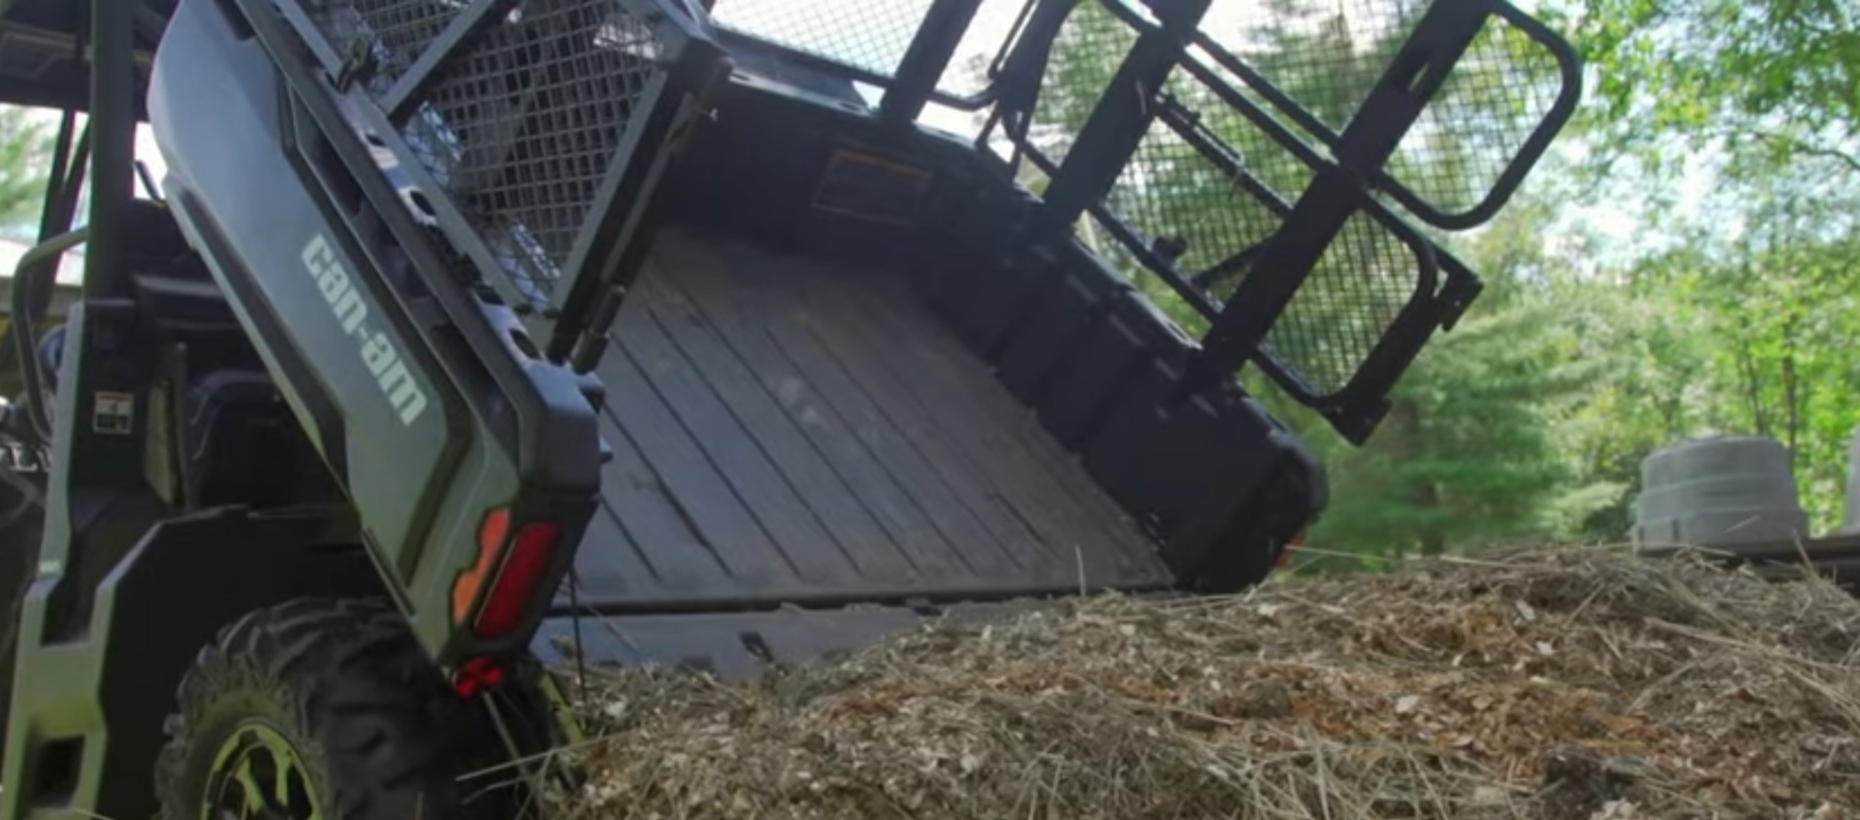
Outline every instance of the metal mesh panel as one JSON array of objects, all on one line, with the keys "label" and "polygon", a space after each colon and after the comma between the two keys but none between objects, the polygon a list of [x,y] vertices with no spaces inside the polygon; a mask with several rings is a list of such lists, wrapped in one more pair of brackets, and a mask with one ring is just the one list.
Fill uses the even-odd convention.
[{"label": "metal mesh panel", "polygon": [[[1405,137],[1389,169],[1391,176],[1438,210],[1450,213],[1465,212],[1483,200],[1528,138],[1549,113],[1560,90],[1560,72],[1554,53],[1500,17],[1492,17],[1437,93],[1423,117]],[[1431,4],[1415,0],[1266,0],[1266,14],[1241,15],[1217,6],[1202,22],[1202,31],[1335,131],[1342,132]]]},{"label": "metal mesh panel", "polygon": [[1095,0],[1085,0],[1070,14],[1054,41],[1033,119],[1030,140],[1056,162],[1063,160],[1098,101],[1114,91],[1109,86],[1125,56],[1138,40],[1138,33]]},{"label": "metal mesh panel", "polygon": [[938,90],[957,96],[970,96],[985,90],[991,82],[988,73],[989,65],[1001,51],[1018,15],[1034,0],[983,0],[938,83]]},{"label": "metal mesh panel", "polygon": [[1347,385],[1408,302],[1414,298],[1421,263],[1416,252],[1367,214],[1359,213],[1350,218],[1266,336],[1265,350],[1297,371],[1318,394],[1333,394]]},{"label": "metal mesh panel", "polygon": [[1506,20],[1494,16],[1475,39],[1389,162],[1389,174],[1409,187],[1413,193],[1438,209],[1454,214],[1471,210],[1496,186],[1508,162],[1518,154],[1536,126],[1549,116],[1561,89],[1561,69],[1553,53]]},{"label": "metal mesh panel", "polygon": [[368,84],[375,93],[383,92],[401,77],[458,12],[458,8],[451,4],[426,0],[334,0],[324,3],[305,3],[306,8],[333,46],[345,54],[358,39],[373,51],[378,67]]},{"label": "metal mesh panel", "polygon": [[1211,274],[1208,284],[1220,290],[1231,286],[1247,270],[1243,265],[1222,276],[1215,269],[1272,236],[1283,217],[1252,194],[1237,186],[1223,169],[1166,126],[1158,123],[1147,133],[1106,200],[1113,213],[1148,239],[1153,250],[1175,261],[1177,268],[1190,277]]},{"label": "metal mesh panel", "polygon": [[427,90],[422,104],[401,132],[418,159],[463,210],[515,280],[545,294],[568,263],[578,237],[594,213],[599,185],[611,164],[652,73],[659,48],[650,31],[611,0],[533,0],[520,6],[517,14],[472,43]]},{"label": "metal mesh panel", "polygon": [[[1213,91],[1202,78],[1182,66],[1171,74],[1166,87],[1169,93],[1186,101],[1197,110],[1202,122],[1245,159],[1249,168],[1287,198],[1295,197],[1311,179],[1310,166]],[[1185,50],[1184,61],[1209,74],[1225,88],[1251,103],[1262,114],[1281,126],[1283,133],[1310,149],[1309,154],[1323,159],[1331,155],[1326,147],[1275,108],[1271,102],[1199,46],[1193,44]]]},{"label": "metal mesh panel", "polygon": [[[1251,269],[1256,251],[1280,229],[1290,205],[1314,178],[1311,168],[1205,89],[1179,75],[1172,80],[1170,91],[1201,102],[1190,116],[1200,127],[1196,131],[1268,191],[1239,183],[1228,168],[1168,125],[1169,115],[1150,128],[1106,201],[1112,212],[1177,267],[1190,283],[1220,303],[1228,300]],[[1423,263],[1411,248],[1372,217],[1360,213],[1350,219],[1267,335],[1266,348],[1321,395],[1335,394],[1349,383],[1397,316],[1414,297]],[[1166,312],[1181,318],[1184,299],[1161,294]],[[1200,322],[1177,320],[1187,329],[1198,330]],[[1125,258],[1119,264],[1126,272],[1136,268]],[[1144,287],[1156,298],[1156,287]]]},{"label": "metal mesh panel", "polygon": [[1263,13],[1239,14],[1217,2],[1204,18],[1200,28],[1214,42],[1240,58],[1331,128],[1341,130],[1363,101],[1427,5],[1413,0],[1265,0]]},{"label": "metal mesh panel", "polygon": [[930,7],[933,0],[718,0],[711,12],[713,21],[719,26],[766,41],[888,77],[893,75]]}]

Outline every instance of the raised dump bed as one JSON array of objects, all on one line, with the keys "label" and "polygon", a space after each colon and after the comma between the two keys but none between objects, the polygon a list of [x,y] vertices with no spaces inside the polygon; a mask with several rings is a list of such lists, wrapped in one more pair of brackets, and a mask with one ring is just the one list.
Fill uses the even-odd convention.
[{"label": "raised dump bed", "polygon": [[[547,657],[571,643],[585,656],[611,661],[678,660],[745,675],[767,660],[802,661],[860,646],[929,612],[986,613],[1021,599],[1106,589],[1152,592],[1230,590],[1261,579],[1327,501],[1322,468],[1299,441],[1237,384],[1210,341],[1248,312],[1243,288],[1268,286],[1274,276],[1237,274],[1273,235],[1323,234],[1328,215],[1296,215],[1291,205],[1341,214],[1340,253],[1317,252],[1303,286],[1282,310],[1253,314],[1271,336],[1260,352],[1243,356],[1354,439],[1368,435],[1406,361],[1478,291],[1473,275],[1376,202],[1345,196],[1327,205],[1316,152],[1253,135],[1251,171],[1223,140],[1246,137],[1236,98],[1216,93],[1239,62],[1207,40],[1150,111],[1128,110],[1108,89],[1094,116],[1133,119],[1059,155],[1007,132],[972,140],[920,129],[856,94],[846,64],[728,28],[727,0],[716,16],[738,71],[714,96],[718,119],[697,129],[665,171],[651,245],[610,330],[597,373],[606,391],[600,431],[614,455],[603,471],[602,502],[538,646]],[[1086,4],[1064,24],[1052,61],[1097,46],[1139,68],[1147,58],[1131,41],[1158,37],[1122,3]],[[1139,182],[1163,174],[1236,181],[1221,201],[1183,202]],[[1034,196],[1003,160],[1017,148],[1053,183]],[[1173,260],[1148,251],[1172,232],[1192,232],[1192,250]],[[1503,143],[1493,166],[1528,164],[1533,148]],[[1498,122],[1519,139],[1556,123]],[[1098,245],[1069,228],[1081,218],[1101,232]]]},{"label": "raised dump bed", "polygon": [[[1478,279],[1411,223],[1461,230],[1491,218],[1573,108],[1579,76],[1569,47],[1507,3],[1361,3],[1342,13],[1389,61],[1375,68],[1346,47],[1262,72],[1204,3],[1157,0],[948,0],[844,5],[611,0],[472,1],[332,0],[280,5],[340,103],[311,115],[354,132],[473,292],[509,319],[501,332],[538,373],[570,370],[594,405],[601,452],[598,499],[553,612],[557,618],[739,613],[866,604],[919,608],[1099,589],[1229,591],[1262,580],[1327,503],[1318,461],[1236,378],[1252,367],[1356,442],[1367,438],[1387,409],[1387,393],[1434,333],[1451,326],[1478,292]],[[573,462],[595,445],[587,431],[519,430],[518,469]],[[384,494],[355,493],[365,520],[391,522],[413,514]],[[961,138],[922,126],[928,105],[981,126]],[[573,436],[590,442],[570,454],[522,450]],[[1313,89],[1348,75],[1335,105]]]}]

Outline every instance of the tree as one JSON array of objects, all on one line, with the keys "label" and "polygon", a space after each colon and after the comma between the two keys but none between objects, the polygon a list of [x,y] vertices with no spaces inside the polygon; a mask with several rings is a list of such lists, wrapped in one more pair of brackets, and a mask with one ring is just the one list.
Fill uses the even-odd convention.
[{"label": "tree", "polygon": [[1734,175],[1764,177],[1785,169],[1816,174],[1835,174],[1849,186],[1860,180],[1860,10],[1849,0],[1574,0],[1556,11],[1554,21],[1569,30],[1595,68],[1597,104],[1590,106],[1583,122],[1609,161],[1625,154],[1659,169],[1667,168],[1690,152],[1708,146],[1727,152]]},{"label": "tree", "polygon": [[48,178],[51,151],[50,134],[46,122],[29,110],[0,105],[0,228],[26,236],[36,235],[36,224],[30,224],[36,217]]},{"label": "tree", "polygon": [[1542,531],[1541,512],[1570,478],[1547,419],[1555,400],[1572,394],[1587,376],[1568,356],[1567,341],[1538,331],[1556,311],[1541,302],[1482,310],[1428,350],[1392,395],[1392,411],[1375,439],[1365,448],[1332,456],[1336,506],[1313,537],[1346,549],[1384,555],[1439,554],[1450,546],[1467,548],[1484,541]]}]

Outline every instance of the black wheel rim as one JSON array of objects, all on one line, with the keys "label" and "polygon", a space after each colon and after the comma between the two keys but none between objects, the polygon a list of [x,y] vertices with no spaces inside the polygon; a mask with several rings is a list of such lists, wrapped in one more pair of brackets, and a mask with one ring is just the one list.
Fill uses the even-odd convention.
[{"label": "black wheel rim", "polygon": [[295,746],[279,731],[264,723],[248,723],[238,727],[219,748],[207,779],[199,820],[322,820],[323,814],[317,803],[311,779]]}]

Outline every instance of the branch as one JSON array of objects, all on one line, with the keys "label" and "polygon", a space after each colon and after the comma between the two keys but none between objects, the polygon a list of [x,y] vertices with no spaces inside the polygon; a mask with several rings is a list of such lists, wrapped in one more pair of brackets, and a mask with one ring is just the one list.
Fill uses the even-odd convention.
[{"label": "branch", "polygon": [[1788,150],[1805,155],[1833,159],[1845,164],[1856,173],[1860,173],[1860,157],[1831,147],[1813,145],[1796,138],[1752,129],[1749,134],[1770,143],[1777,144]]}]

